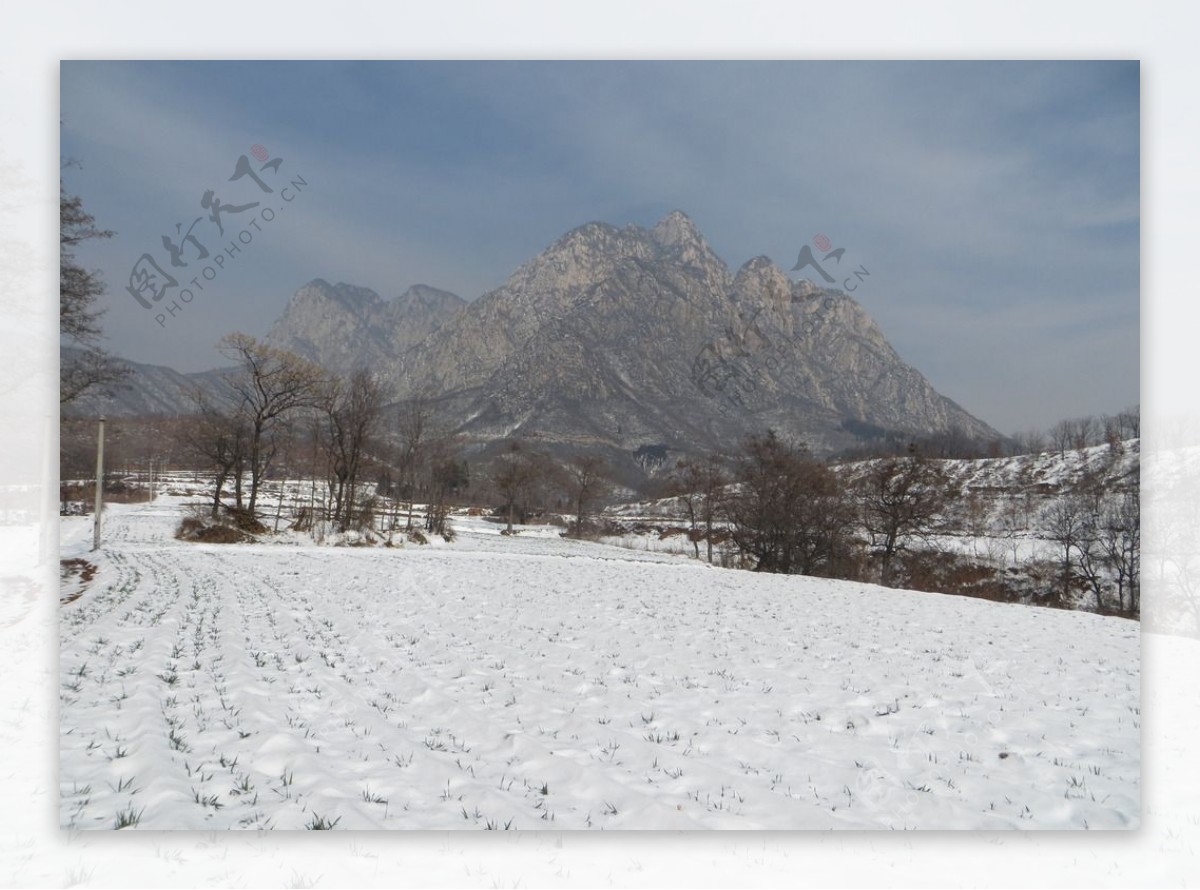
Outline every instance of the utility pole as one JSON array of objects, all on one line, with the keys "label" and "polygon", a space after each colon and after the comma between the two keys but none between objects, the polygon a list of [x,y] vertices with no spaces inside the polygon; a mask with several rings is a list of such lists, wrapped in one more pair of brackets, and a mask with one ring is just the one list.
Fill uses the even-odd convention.
[{"label": "utility pole", "polygon": [[93,550],[99,549],[101,534],[101,519],[103,504],[104,456],[104,441],[105,419],[102,415],[99,419],[96,473]]}]

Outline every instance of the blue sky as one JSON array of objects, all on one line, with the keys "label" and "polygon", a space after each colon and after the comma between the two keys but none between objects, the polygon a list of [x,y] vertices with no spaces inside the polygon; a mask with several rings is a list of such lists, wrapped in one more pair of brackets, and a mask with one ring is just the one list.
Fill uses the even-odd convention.
[{"label": "blue sky", "polygon": [[[194,371],[218,364],[212,344],[231,329],[262,335],[296,289],[316,277],[362,285],[390,298],[415,283],[433,284],[473,300],[568,230],[591,220],[649,225],[674,208],[685,210],[732,269],[763,253],[790,270],[801,246],[820,232],[872,273],[855,293],[900,353],[945,393],[1004,432],[1049,424],[1063,416],[1114,411],[1139,399],[1139,65],[1135,62],[990,63],[676,62],[655,63],[64,62],[61,69],[62,152],[82,165],[64,170],[65,184],[115,237],[79,253],[108,283],[106,330],[114,353]],[[208,213],[199,204],[209,188],[225,203],[259,202],[278,211],[165,328],[125,291],[131,270],[144,252],[172,271],[160,238]],[[261,177],[277,186],[298,176],[306,182],[286,205],[245,179],[228,183],[237,159],[257,143],[283,163]],[[225,214],[226,239],[206,217],[193,230],[214,254],[258,211]]]}]

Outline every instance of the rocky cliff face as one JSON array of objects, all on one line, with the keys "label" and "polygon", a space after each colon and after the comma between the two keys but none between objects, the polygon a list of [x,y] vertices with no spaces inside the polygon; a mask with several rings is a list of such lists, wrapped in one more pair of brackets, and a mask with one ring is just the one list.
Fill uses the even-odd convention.
[{"label": "rocky cliff face", "polygon": [[746,433],[770,428],[807,441],[819,452],[854,444],[845,420],[919,434],[959,429],[972,436],[993,437],[996,432],[941,395],[914,369],[902,361],[861,306],[841,292],[822,290],[807,281],[793,282],[765,256],[750,260],[734,276],[712,251],[689,218],[676,211],[650,229],[589,224],[571,232],[521,268],[502,287],[480,298],[394,363],[390,374],[400,395],[423,388],[454,395],[447,402],[464,432],[479,442],[520,436],[552,444],[599,447],[629,454],[646,445],[666,446],[671,452],[733,446]]},{"label": "rocky cliff face", "polygon": [[367,289],[315,280],[297,292],[267,338],[339,373],[366,366],[380,373],[397,401],[418,393],[436,393],[449,423],[480,447],[519,437],[551,450],[595,449],[633,468],[656,460],[669,465],[679,453],[733,447],[747,434],[773,428],[824,453],[857,444],[854,429],[877,428],[918,435],[957,431],[973,437],[992,438],[999,434],[935,391],[927,380],[899,357],[864,309],[846,294],[790,278],[766,257],[753,258],[732,274],[686,215],[675,211],[651,229],[591,223],[571,231],[513,273],[504,285],[469,304],[452,294],[417,284],[392,302]]}]

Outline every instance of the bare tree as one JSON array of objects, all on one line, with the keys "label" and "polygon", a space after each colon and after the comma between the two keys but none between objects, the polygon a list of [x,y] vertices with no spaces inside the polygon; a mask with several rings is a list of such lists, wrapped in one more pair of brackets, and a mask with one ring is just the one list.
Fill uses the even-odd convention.
[{"label": "bare tree", "polygon": [[60,370],[60,405],[69,404],[90,391],[109,391],[129,375],[130,369],[115,359],[98,345],[102,337],[101,320],[104,310],[97,308],[96,301],[105,291],[105,285],[97,273],[83,268],[76,259],[75,248],[86,241],[113,237],[113,231],[97,229],[93,216],[83,209],[81,197],[68,195],[60,179],[60,335],[74,343],[78,351],[63,355]]},{"label": "bare tree", "polygon": [[1110,451],[1114,456],[1123,453],[1123,439],[1120,419],[1118,415],[1103,415],[1098,422],[1102,431],[1102,436]]},{"label": "bare tree", "polygon": [[449,516],[451,498],[466,490],[470,483],[470,473],[468,463],[461,457],[459,440],[453,436],[440,436],[430,442],[428,449],[429,493],[426,505],[426,528],[428,532],[449,537],[451,532],[447,522]]},{"label": "bare tree", "polygon": [[325,382],[321,403],[324,426],[324,442],[329,468],[329,481],[332,504],[332,520],[341,532],[348,531],[357,503],[356,498],[363,461],[368,447],[378,432],[382,412],[383,390],[378,380],[364,369],[353,373],[348,380],[333,377]]},{"label": "bare tree", "polygon": [[544,461],[543,456],[524,448],[518,441],[512,441],[507,452],[500,455],[494,460],[490,476],[492,482],[503,499],[507,518],[506,530],[510,535],[513,531],[514,520],[519,504],[523,521],[525,511],[524,506],[533,486],[542,474]]},{"label": "bare tree", "polygon": [[880,557],[880,579],[883,586],[891,586],[895,555],[907,548],[912,541],[927,537],[934,531],[936,523],[945,506],[946,481],[942,472],[933,462],[917,455],[877,461],[859,481],[857,488],[863,523]]},{"label": "bare tree", "polygon": [[1000,531],[1007,544],[1012,556],[1012,562],[1014,566],[1019,565],[1019,558],[1022,534],[1028,530],[1029,518],[1028,512],[1031,507],[1031,499],[1028,494],[1019,495],[1015,492],[1007,492],[1003,498],[1000,510]]},{"label": "bare tree", "polygon": [[240,479],[244,471],[248,450],[249,430],[246,418],[238,409],[219,405],[202,390],[198,389],[191,394],[197,408],[197,413],[192,422],[183,429],[184,446],[213,469],[214,489],[211,516],[217,518],[224,486],[231,478],[235,480],[238,509],[242,507]]},{"label": "bare tree", "polygon": [[1043,515],[1042,522],[1047,538],[1057,545],[1060,589],[1058,593],[1060,604],[1067,607],[1070,603],[1072,587],[1076,577],[1077,555],[1088,533],[1088,510],[1084,498],[1069,495],[1056,498],[1046,509]]},{"label": "bare tree", "polygon": [[[1127,615],[1136,615],[1139,609],[1140,571],[1140,502],[1136,479],[1131,487],[1119,492],[1109,490],[1100,478],[1084,479],[1074,493],[1066,497],[1068,504],[1058,514],[1069,512],[1079,518],[1073,528],[1060,520],[1052,525],[1053,537],[1062,546],[1068,546],[1063,530],[1073,531],[1069,545],[1073,548],[1064,571],[1073,571],[1093,594],[1097,611],[1113,611]],[[1105,598],[1110,591],[1115,593],[1115,604]]]},{"label": "bare tree", "polygon": [[396,430],[398,445],[396,454],[399,466],[400,482],[400,493],[408,502],[406,529],[411,532],[413,525],[414,502],[417,494],[418,480],[427,449],[434,432],[435,410],[434,402],[429,392],[419,392],[400,404],[396,419]]},{"label": "bare tree", "polygon": [[1073,447],[1080,452],[1096,443],[1096,439],[1099,428],[1095,416],[1089,415],[1077,418],[1073,422]]},{"label": "bare tree", "polygon": [[963,524],[972,541],[972,548],[975,555],[979,556],[979,548],[981,540],[990,540],[991,527],[990,522],[990,504],[977,490],[972,489],[967,494],[962,503],[963,515]]},{"label": "bare tree", "polygon": [[563,478],[566,491],[572,500],[575,514],[574,533],[576,537],[582,537],[588,517],[595,503],[609,491],[611,484],[609,479],[607,462],[598,455],[584,454],[573,457],[566,464]]},{"label": "bare tree", "polygon": [[1043,453],[1046,449],[1046,434],[1039,430],[1032,429],[1015,433],[1010,440],[1010,453],[1014,455]]},{"label": "bare tree", "polygon": [[671,482],[671,490],[676,492],[688,515],[690,526],[690,536],[697,560],[699,556],[699,541],[702,536],[706,543],[706,556],[709,563],[713,563],[713,545],[714,527],[721,514],[723,494],[730,481],[729,473],[723,461],[714,454],[702,457],[688,458],[678,461]]},{"label": "bare tree", "polygon": [[1134,405],[1119,412],[1118,417],[1120,424],[1122,437],[1126,439],[1140,438],[1140,406]]},{"label": "bare tree", "polygon": [[725,503],[732,539],[742,554],[753,559],[756,572],[836,574],[845,569],[854,514],[839,479],[824,465],[812,459],[806,447],[786,444],[772,431],[763,436],[748,438],[739,455],[734,480],[737,484],[736,493],[728,496]]},{"label": "bare tree", "polygon": [[1065,458],[1067,451],[1073,447],[1074,435],[1074,424],[1069,420],[1060,420],[1049,429],[1048,436],[1052,449],[1058,453],[1060,458]]},{"label": "bare tree", "polygon": [[1133,616],[1140,614],[1140,498],[1136,488],[1121,494],[1119,500],[1107,507],[1100,524],[1100,546],[1112,574],[1116,587],[1118,610],[1123,614]]},{"label": "bare tree", "polygon": [[237,363],[238,371],[226,378],[248,420],[250,431],[248,464],[250,471],[251,483],[248,509],[253,513],[256,507],[259,488],[276,450],[274,435],[284,417],[292,411],[316,406],[322,374],[316,366],[294,354],[268,345],[242,333],[233,333],[222,339],[217,346],[222,354]]}]

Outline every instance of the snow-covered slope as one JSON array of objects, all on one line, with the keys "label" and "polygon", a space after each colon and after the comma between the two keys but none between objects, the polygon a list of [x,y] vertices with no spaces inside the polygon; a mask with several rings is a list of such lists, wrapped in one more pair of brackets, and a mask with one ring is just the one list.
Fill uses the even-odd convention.
[{"label": "snow-covered slope", "polygon": [[395,549],[181,544],[170,537],[182,508],[162,497],[156,505],[111,506],[103,551],[87,554],[88,520],[64,519],[64,556],[91,560],[97,573],[61,611],[60,823],[77,828],[399,828],[1130,828],[1139,823],[1139,626],[1123,620],[813,579],[724,571],[673,558],[539,536],[500,537],[492,525],[463,520],[455,543]]}]

